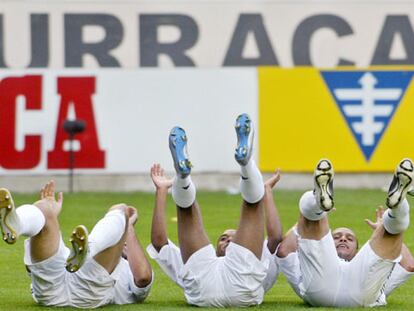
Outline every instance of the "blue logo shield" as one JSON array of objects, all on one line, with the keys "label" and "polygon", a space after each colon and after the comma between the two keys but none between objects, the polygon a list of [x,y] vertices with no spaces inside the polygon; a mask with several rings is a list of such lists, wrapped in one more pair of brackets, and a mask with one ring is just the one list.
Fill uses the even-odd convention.
[{"label": "blue logo shield", "polygon": [[367,161],[369,161],[398,106],[414,73],[414,71],[323,71],[321,73],[332,95],[361,149]]}]

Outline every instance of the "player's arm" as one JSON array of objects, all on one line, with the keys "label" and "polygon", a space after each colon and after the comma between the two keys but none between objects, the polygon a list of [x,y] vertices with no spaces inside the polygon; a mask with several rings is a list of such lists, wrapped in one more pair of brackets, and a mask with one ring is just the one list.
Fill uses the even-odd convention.
[{"label": "player's arm", "polygon": [[292,228],[290,228],[283,238],[283,239],[279,246],[277,254],[277,257],[281,258],[285,258],[286,257],[291,253],[293,253],[297,251],[298,247],[298,240],[297,236],[295,232],[296,227],[296,223]]},{"label": "player's arm", "polygon": [[160,164],[154,164],[151,168],[151,177],[154,184],[156,188],[155,201],[155,205],[153,213],[151,232],[151,242],[154,248],[159,252],[164,245],[168,244],[167,226],[166,219],[166,205],[168,193],[168,189],[172,186],[172,180],[167,178],[164,173],[164,171]]},{"label": "player's arm", "polygon": [[273,175],[265,182],[265,190],[264,201],[265,213],[266,231],[268,238],[268,244],[267,244],[269,251],[273,254],[278,246],[282,239],[282,228],[279,215],[274,201],[273,193],[273,189],[277,183],[280,179],[280,171],[278,168]]},{"label": "player's arm", "polygon": [[297,224],[295,224],[285,235],[277,250],[276,259],[281,272],[285,275],[289,283],[298,296],[303,298],[302,293],[299,286],[302,280],[302,273],[300,268],[300,264],[297,252],[298,246],[298,239],[296,229]]},{"label": "player's arm", "polygon": [[[411,273],[414,272],[414,258],[412,254],[406,245],[403,242],[402,247],[401,254],[402,258],[399,264],[403,267],[406,271]],[[365,221],[371,228],[375,230],[383,221],[384,208],[380,205],[376,210],[376,220],[375,222],[368,219],[365,219]]]},{"label": "player's arm", "polygon": [[136,209],[132,207],[128,207],[128,214],[129,218],[126,241],[126,254],[130,269],[134,278],[134,282],[136,286],[141,288],[145,287],[151,283],[152,279],[152,269],[146,257],[143,249],[137,237],[134,227],[138,219],[138,215]]}]

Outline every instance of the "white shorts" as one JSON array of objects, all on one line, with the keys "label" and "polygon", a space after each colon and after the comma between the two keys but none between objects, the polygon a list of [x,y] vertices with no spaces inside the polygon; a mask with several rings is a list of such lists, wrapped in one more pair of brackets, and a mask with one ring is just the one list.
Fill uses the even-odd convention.
[{"label": "white shorts", "polygon": [[387,280],[385,288],[385,295],[388,296],[392,291],[400,286],[410,279],[414,274],[414,272],[410,272],[406,270],[400,264],[396,264],[392,273],[389,279]]},{"label": "white shorts", "polygon": [[371,306],[377,305],[384,295],[384,286],[394,267],[395,263],[399,262],[400,258],[393,261],[383,259],[375,254],[368,241],[350,262],[346,262],[338,257],[333,239],[330,231],[327,235],[320,240],[311,240],[299,238],[298,256],[301,270],[301,280],[299,287],[302,296],[305,301],[314,306],[352,307]]},{"label": "white shorts", "polygon": [[[30,255],[30,239],[25,240],[25,255],[24,260],[27,267],[29,268],[32,281],[32,294],[35,301],[42,305],[51,306],[70,306],[80,308],[95,308],[112,303],[119,303],[119,298],[114,296],[120,291],[117,285],[117,276],[124,274],[120,272],[126,268],[125,264],[119,264],[113,273],[109,274],[106,270],[92,258],[88,258],[80,270],[75,273],[68,273],[65,268],[66,259],[70,252],[61,239],[59,248],[56,254],[42,262],[32,263]],[[152,284],[152,283],[141,290],[147,295]],[[138,290],[134,289],[135,293]]]},{"label": "white shorts", "polygon": [[206,306],[221,307],[234,306],[238,307],[256,305],[260,304],[263,300],[264,290],[262,285],[266,275],[267,267],[249,250],[235,243],[230,243],[226,250],[226,256],[222,257],[217,257],[214,247],[211,244],[206,246],[193,254],[185,264],[180,274],[183,284],[185,296],[189,304],[200,306]]}]

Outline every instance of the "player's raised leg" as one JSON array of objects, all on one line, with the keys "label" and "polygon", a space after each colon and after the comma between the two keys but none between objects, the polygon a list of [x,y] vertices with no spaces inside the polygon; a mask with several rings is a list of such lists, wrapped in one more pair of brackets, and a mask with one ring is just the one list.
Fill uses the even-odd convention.
[{"label": "player's raised leg", "polygon": [[297,225],[298,232],[302,238],[307,239],[319,240],[329,232],[329,224],[326,215],[334,206],[333,195],[333,184],[334,174],[333,167],[330,161],[326,159],[323,159],[318,162],[314,172],[314,190],[312,191],[305,192],[301,198],[299,204],[301,214]]},{"label": "player's raised leg", "polygon": [[398,257],[401,253],[403,232],[409,227],[409,205],[406,196],[407,193],[413,185],[414,175],[414,169],[413,162],[409,159],[404,159],[398,164],[388,191],[386,202],[388,208],[383,215],[383,225],[377,227],[372,236],[370,242],[370,244],[375,253],[382,258],[392,260]]},{"label": "player's raised leg", "polygon": [[330,232],[327,214],[334,207],[333,196],[333,186],[334,172],[333,167],[330,161],[326,159],[322,159],[317,163],[314,173],[314,190],[305,192],[301,198],[299,204],[301,214],[297,225],[298,239],[298,256],[303,287],[305,300],[310,304],[314,306],[333,306],[339,289],[341,277],[340,262],[337,254],[334,240]]},{"label": "player's raised leg", "polygon": [[14,244],[20,235],[30,237],[30,256],[33,263],[42,261],[52,256],[57,252],[60,242],[60,235],[58,217],[62,207],[63,197],[62,193],[60,193],[57,201],[55,197],[55,185],[53,181],[49,181],[41,191],[41,200],[38,201],[31,205],[27,204],[16,209],[10,192],[4,188],[0,188],[0,225],[2,232],[3,240],[9,244]]},{"label": "player's raised leg", "polygon": [[242,114],[237,117],[235,127],[237,138],[237,146],[235,152],[235,158],[240,166],[241,173],[240,186],[241,193],[243,200],[239,225],[233,242],[242,246],[253,252],[259,260],[262,253],[264,234],[264,212],[262,199],[264,195],[264,183],[260,172],[252,158],[254,138],[254,129],[252,121],[247,114]]},{"label": "player's raised leg", "polygon": [[90,256],[92,257],[111,274],[118,264],[120,260],[125,243],[127,235],[128,222],[127,205],[121,203],[112,206],[102,219],[98,221],[92,230],[89,236],[89,248]]},{"label": "player's raised leg", "polygon": [[199,207],[196,201],[196,190],[191,178],[191,163],[188,156],[187,147],[187,136],[184,130],[179,127],[174,127],[171,131],[169,137],[169,145],[174,164],[176,175],[173,182],[172,189],[172,197],[176,204],[177,208],[178,235],[181,253],[184,264],[192,254],[210,243],[210,242],[205,232]]}]

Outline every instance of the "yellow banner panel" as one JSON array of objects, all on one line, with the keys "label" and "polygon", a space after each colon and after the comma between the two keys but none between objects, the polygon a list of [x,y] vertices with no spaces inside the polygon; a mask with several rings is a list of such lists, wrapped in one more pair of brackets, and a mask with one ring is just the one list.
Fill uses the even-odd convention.
[{"label": "yellow banner panel", "polygon": [[321,71],[315,68],[301,67],[289,69],[264,67],[258,69],[259,77],[259,166],[264,171],[273,171],[277,166],[286,172],[312,172],[319,159],[326,157],[332,161],[336,172],[389,172],[394,170],[397,163],[404,157],[414,158],[414,85],[410,82],[414,71],[394,70],[365,70]]}]

